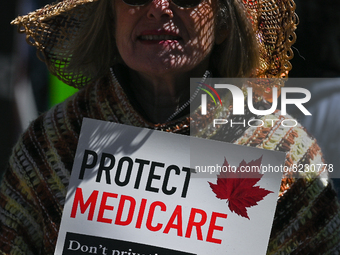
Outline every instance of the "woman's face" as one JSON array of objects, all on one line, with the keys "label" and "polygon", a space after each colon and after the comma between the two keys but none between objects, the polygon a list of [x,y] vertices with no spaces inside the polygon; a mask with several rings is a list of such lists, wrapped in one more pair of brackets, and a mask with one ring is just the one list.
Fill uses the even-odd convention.
[{"label": "woman's face", "polygon": [[127,5],[121,0],[115,0],[114,4],[115,14],[115,36],[116,42],[120,55],[127,66],[136,71],[142,74],[160,76],[169,74],[174,75],[191,71],[203,65],[207,66],[209,53],[210,53],[215,40],[215,34],[216,0],[204,0],[197,6],[193,8],[181,8],[172,3],[171,0],[154,0],[144,6],[135,7]]}]

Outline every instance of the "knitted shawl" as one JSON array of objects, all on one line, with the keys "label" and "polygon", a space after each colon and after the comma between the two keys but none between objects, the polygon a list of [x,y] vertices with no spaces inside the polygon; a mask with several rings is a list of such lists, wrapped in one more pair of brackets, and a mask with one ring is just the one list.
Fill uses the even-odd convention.
[{"label": "knitted shawl", "polygon": [[[36,119],[22,135],[14,149],[0,187],[0,254],[53,254],[56,242],[78,140],[83,117],[84,117],[185,134],[189,134],[190,117],[185,117],[163,124],[153,124],[145,120],[132,106],[122,88],[115,80],[105,77],[89,85],[68,99],[63,103],[56,106]],[[268,248],[268,254],[337,254],[340,249],[340,223],[339,214],[340,210],[335,193],[327,178],[299,178],[295,180],[285,177],[282,182]],[[299,125],[293,128],[283,129],[277,125],[230,130],[231,142],[244,145],[287,152],[286,165],[301,163],[303,164],[322,163],[322,155],[316,141]],[[274,123],[285,118],[277,113],[274,115],[262,116],[261,119],[275,119]],[[205,134],[213,139],[214,134]]]}]

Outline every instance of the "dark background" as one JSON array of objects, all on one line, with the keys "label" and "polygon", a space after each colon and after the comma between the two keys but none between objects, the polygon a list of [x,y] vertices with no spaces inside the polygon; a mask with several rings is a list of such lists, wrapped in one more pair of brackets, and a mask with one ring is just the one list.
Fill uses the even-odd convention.
[{"label": "dark background", "polygon": [[19,135],[28,124],[30,120],[33,120],[38,114],[47,110],[48,106],[48,74],[47,69],[43,63],[37,59],[35,49],[27,45],[24,35],[17,33],[17,28],[9,23],[19,15],[25,14],[43,6],[49,2],[46,0],[16,0],[14,1],[1,1],[0,12],[0,22],[1,26],[0,33],[1,42],[0,47],[0,115],[1,119],[0,130],[0,173],[6,167],[11,150]]}]

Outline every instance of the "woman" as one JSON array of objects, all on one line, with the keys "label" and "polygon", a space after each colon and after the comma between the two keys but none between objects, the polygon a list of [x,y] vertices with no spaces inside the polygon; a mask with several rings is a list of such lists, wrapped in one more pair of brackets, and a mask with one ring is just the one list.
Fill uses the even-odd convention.
[{"label": "woman", "polygon": [[[289,60],[292,56],[290,46],[294,41],[295,19],[293,1],[270,1],[259,3],[255,1],[209,0],[168,1],[164,0],[145,1],[141,0],[114,0],[82,1],[66,0],[37,11],[14,21],[28,36],[28,40],[39,49],[40,55],[51,71],[68,84],[82,89],[75,95],[41,116],[33,122],[17,143],[1,185],[1,223],[0,251],[5,254],[53,254],[82,120],[87,117],[184,134],[189,134],[190,118],[188,105],[194,100],[189,90],[189,77],[196,77],[285,77],[290,69]],[[310,180],[300,179],[294,182],[290,179],[283,180],[268,252],[284,254],[332,253],[338,249],[338,234],[329,234],[329,227],[339,230],[339,208],[330,184],[325,180],[315,178]],[[267,127],[256,129],[228,129],[221,132],[210,132],[209,124],[203,124],[203,136],[214,139],[223,133],[228,141],[241,144],[288,151],[286,164],[320,162],[322,155],[315,141],[307,135],[301,126],[288,130],[283,130]],[[257,86],[256,93],[263,96],[268,88]],[[285,118],[278,113],[263,118]],[[257,104],[264,106],[263,100],[257,99]],[[247,118],[254,117],[247,113]]]}]

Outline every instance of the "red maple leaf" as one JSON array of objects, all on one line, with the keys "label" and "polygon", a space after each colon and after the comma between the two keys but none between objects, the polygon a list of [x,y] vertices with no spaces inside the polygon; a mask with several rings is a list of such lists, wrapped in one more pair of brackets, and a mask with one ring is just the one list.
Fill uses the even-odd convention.
[{"label": "red maple leaf", "polygon": [[[239,167],[233,171],[232,170],[225,158],[225,160],[222,168],[229,171],[221,171],[217,178],[217,184],[209,183],[211,188],[216,195],[217,198],[222,199],[226,199],[230,210],[243,217],[250,219],[247,213],[247,207],[251,207],[257,205],[257,202],[261,201],[267,195],[274,192],[265,189],[258,186],[253,186],[262,178],[263,174],[260,173],[260,169],[262,159],[262,155],[259,159],[251,161],[247,164],[244,160],[240,163]],[[252,169],[259,169],[257,172],[243,172],[239,170],[244,169],[248,166],[256,166]]]}]

